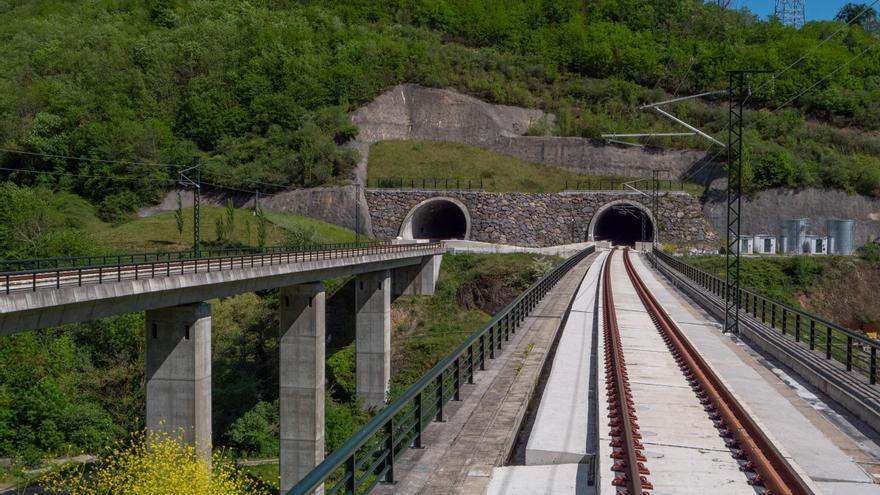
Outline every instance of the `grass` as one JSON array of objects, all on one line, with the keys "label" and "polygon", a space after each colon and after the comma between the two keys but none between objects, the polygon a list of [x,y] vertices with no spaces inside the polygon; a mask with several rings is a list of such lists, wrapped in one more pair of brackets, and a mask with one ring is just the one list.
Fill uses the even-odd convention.
[{"label": "grass", "polygon": [[[92,234],[98,242],[112,252],[132,252],[166,250],[183,250],[191,248],[193,215],[192,208],[183,209],[184,225],[183,235],[179,235],[173,212],[165,212],[149,217],[139,218],[117,225],[97,222],[91,228]],[[297,229],[310,234],[315,242],[322,243],[353,242],[355,237],[353,231],[307,217],[267,212],[268,223],[266,241],[267,245],[282,245],[288,232]],[[235,227],[230,240],[234,243],[253,246],[257,245],[257,221],[250,209],[237,209],[235,216]],[[226,216],[225,208],[205,205],[200,208],[200,229],[203,242],[216,240],[216,221]]]},{"label": "grass", "polygon": [[[880,287],[880,273],[877,263],[854,256],[758,256],[741,258],[741,274],[743,285],[759,294],[820,316],[846,327],[861,330],[874,336],[880,328],[880,304],[876,296]],[[724,277],[724,256],[692,256],[685,259],[689,264]]]},{"label": "grass", "polygon": [[248,474],[264,483],[273,487],[277,490],[280,485],[279,481],[280,477],[280,470],[279,465],[276,461],[271,463],[255,465],[241,466],[239,468]]},{"label": "grass", "polygon": [[401,393],[469,336],[489,320],[497,312],[556,264],[554,258],[523,254],[462,254],[444,256],[440,275],[434,297],[403,297],[394,302],[392,308],[395,314],[407,315],[395,321],[392,338],[392,396]]},{"label": "grass", "polygon": [[[288,231],[296,229],[303,230],[311,234],[312,239],[318,243],[344,243],[355,242],[356,238],[354,231],[332,224],[315,219],[306,217],[270,212],[266,212],[267,218],[276,226]],[[366,240],[362,234],[361,241]]]},{"label": "grass", "polygon": [[[453,143],[401,140],[381,141],[372,145],[369,153],[368,180],[371,185],[381,178],[427,179],[443,178],[475,179],[475,186],[482,177],[484,190],[492,192],[558,192],[564,190],[567,182],[570,188],[578,181],[620,181],[633,179],[616,176],[601,176],[578,173],[551,166],[521,160],[510,156],[476,147]],[[689,193],[697,195],[703,193],[703,186],[687,183],[684,188]]]}]

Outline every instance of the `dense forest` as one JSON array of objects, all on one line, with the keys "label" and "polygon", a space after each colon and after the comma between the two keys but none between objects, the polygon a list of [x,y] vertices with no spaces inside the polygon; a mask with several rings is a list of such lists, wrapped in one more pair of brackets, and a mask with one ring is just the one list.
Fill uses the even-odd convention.
[{"label": "dense forest", "polygon": [[[802,56],[808,56],[773,80],[757,80],[749,104],[749,179],[751,188],[823,186],[880,196],[880,145],[875,136],[880,124],[880,61],[875,36],[862,27],[873,19],[873,11],[847,26],[843,21],[811,22],[799,30],[699,0],[454,0],[252,1],[106,0],[86,2],[0,1],[0,147],[55,156],[0,153],[3,174],[21,185],[41,185],[73,192],[94,203],[104,220],[123,219],[135,206],[156,200],[173,183],[178,169],[202,161],[205,181],[220,185],[269,191],[284,187],[307,187],[344,180],[357,157],[339,145],[357,133],[346,113],[400,82],[457,89],[494,102],[545,109],[558,115],[553,134],[592,137],[611,131],[674,130],[671,123],[638,109],[638,105],[668,97],[726,88],[728,69],[749,68],[781,71]],[[727,115],[723,96],[680,104],[675,112],[723,137]],[[654,140],[651,145],[706,148],[705,142],[690,138]],[[819,80],[818,86],[774,111]],[[88,163],[64,156],[109,160]]]}]

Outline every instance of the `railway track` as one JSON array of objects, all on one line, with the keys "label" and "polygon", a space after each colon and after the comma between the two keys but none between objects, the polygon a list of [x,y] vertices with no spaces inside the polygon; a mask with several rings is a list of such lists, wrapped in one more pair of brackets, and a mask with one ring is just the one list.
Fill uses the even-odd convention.
[{"label": "railway track", "polygon": [[[647,495],[656,485],[658,492],[678,492],[670,478],[677,478],[661,471],[671,468],[673,459],[684,454],[682,475],[690,476],[689,482],[700,486],[690,486],[687,493],[755,493],[769,495],[805,495],[813,492],[718,377],[659,304],[634,267],[628,250],[623,250],[622,264],[627,277],[620,277],[612,267],[621,263],[612,260],[616,251],[606,258],[602,286],[605,382],[613,477],[611,483],[620,494]],[[665,373],[649,369],[639,353],[652,353],[651,362],[670,361]],[[693,445],[670,445],[669,438],[679,439],[689,435],[696,440]],[[640,358],[632,361],[633,374],[628,373],[626,358],[629,353]],[[654,435],[658,440],[646,447],[643,435]],[[642,406],[647,418],[641,425],[636,413]],[[648,383],[652,376],[665,376],[663,383]],[[664,439],[664,428],[677,430]],[[627,331],[638,327],[638,335],[626,335]],[[658,354],[663,345],[669,352],[665,357]],[[622,299],[615,303],[615,290]],[[646,329],[652,322],[654,329]]]}]

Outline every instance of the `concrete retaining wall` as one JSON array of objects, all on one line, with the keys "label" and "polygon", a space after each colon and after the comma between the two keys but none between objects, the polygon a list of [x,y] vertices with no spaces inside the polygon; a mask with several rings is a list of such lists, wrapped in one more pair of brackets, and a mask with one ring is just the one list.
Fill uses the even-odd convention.
[{"label": "concrete retaining wall", "polygon": [[[808,217],[808,233],[826,235],[826,219],[831,218],[855,219],[854,246],[859,246],[880,236],[880,200],[858,195],[850,195],[842,191],[811,189],[796,191],[785,189],[772,189],[744,198],[741,217],[743,234],[780,234],[783,220]],[[724,232],[726,220],[726,212],[725,191],[712,190],[703,209],[706,217],[718,232]]]},{"label": "concrete retaining wall", "polygon": [[[467,208],[471,219],[471,240],[520,246],[541,247],[586,241],[590,221],[601,207],[613,201],[622,200],[650,209],[645,197],[636,193],[615,192],[549,193],[496,193],[461,191],[375,190],[366,190],[374,235],[380,239],[396,238],[407,215],[416,205],[430,198],[443,197],[455,199]],[[703,217],[698,199],[688,194],[673,193],[664,195],[660,199],[660,212],[654,214],[660,224],[660,241],[692,245],[712,244],[717,237]]]}]

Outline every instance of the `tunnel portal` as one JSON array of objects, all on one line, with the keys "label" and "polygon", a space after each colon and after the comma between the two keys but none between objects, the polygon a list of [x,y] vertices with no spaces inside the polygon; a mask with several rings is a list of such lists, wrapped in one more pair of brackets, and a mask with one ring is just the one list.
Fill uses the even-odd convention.
[{"label": "tunnel portal", "polygon": [[634,246],[636,241],[644,241],[649,242],[653,240],[654,232],[654,226],[650,216],[642,207],[629,203],[620,203],[610,205],[600,210],[595,217],[590,231],[592,240],[599,241],[609,241],[615,245],[625,245]]},{"label": "tunnel portal", "polygon": [[427,239],[434,240],[467,239],[470,231],[470,219],[466,208],[459,202],[450,198],[436,198],[423,202],[412,209],[405,219],[400,232],[401,237],[407,239]]}]

